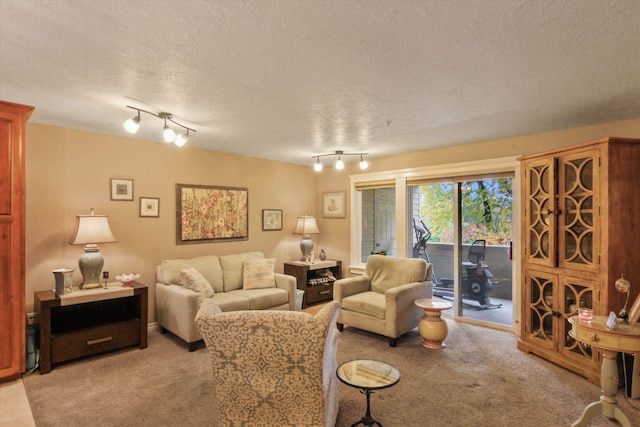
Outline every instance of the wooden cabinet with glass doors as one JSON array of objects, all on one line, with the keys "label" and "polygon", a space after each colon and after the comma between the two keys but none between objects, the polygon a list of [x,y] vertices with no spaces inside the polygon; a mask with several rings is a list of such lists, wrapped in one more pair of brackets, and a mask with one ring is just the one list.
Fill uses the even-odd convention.
[{"label": "wooden cabinet with glass doors", "polygon": [[623,273],[632,283],[631,302],[640,291],[640,198],[637,194],[640,189],[640,139],[606,138],[594,141],[521,157],[522,167],[523,248],[522,255],[522,329],[517,348],[533,353],[584,376],[594,383],[599,383],[600,354],[596,349],[576,341],[567,334],[571,328],[568,319],[581,307],[593,308],[595,315],[607,315],[611,311],[618,313],[625,303],[626,295],[616,292],[614,283]]}]

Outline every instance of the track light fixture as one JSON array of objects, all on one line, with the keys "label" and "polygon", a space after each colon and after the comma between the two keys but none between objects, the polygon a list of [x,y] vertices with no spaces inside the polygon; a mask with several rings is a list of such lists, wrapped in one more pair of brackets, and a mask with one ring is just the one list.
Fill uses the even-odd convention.
[{"label": "track light fixture", "polygon": [[[191,131],[195,133],[197,131],[174,121],[171,113],[161,112],[158,114],[127,105],[126,107],[137,111],[137,116],[131,118],[124,122],[123,127],[129,134],[134,134],[139,130],[141,118],[139,113],[143,112],[159,118],[164,121],[163,132],[163,140],[168,143],[176,143],[174,144],[180,147],[185,145],[189,138],[189,132]],[[168,121],[184,129],[186,132],[176,135],[175,131],[167,125],[167,121]]]},{"label": "track light fixture", "polygon": [[367,153],[346,153],[342,150],[338,150],[333,153],[317,155],[311,157],[316,159],[316,163],[314,165],[314,170],[318,172],[322,171],[323,165],[320,161],[320,157],[336,156],[338,157],[335,164],[335,168],[338,170],[344,169],[344,163],[341,156],[360,156],[360,161],[359,165],[361,170],[368,169],[368,162],[362,157],[369,154]]}]

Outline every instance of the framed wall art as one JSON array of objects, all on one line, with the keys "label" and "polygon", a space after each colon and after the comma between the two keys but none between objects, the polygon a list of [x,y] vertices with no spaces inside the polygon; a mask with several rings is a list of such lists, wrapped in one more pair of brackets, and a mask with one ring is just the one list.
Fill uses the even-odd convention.
[{"label": "framed wall art", "polygon": [[262,231],[269,231],[282,230],[282,221],[283,209],[262,209]]},{"label": "framed wall art", "polygon": [[218,242],[244,240],[248,239],[248,188],[176,184],[176,244],[184,244]]},{"label": "framed wall art", "polygon": [[160,198],[140,197],[140,212],[139,216],[142,217],[155,217],[155,218],[159,217],[159,206]]},{"label": "framed wall art", "polygon": [[322,194],[322,217],[327,218],[346,218],[345,192],[328,192]]},{"label": "framed wall art", "polygon": [[110,193],[112,201],[134,201],[133,192],[133,179],[121,179],[111,178],[110,181]]},{"label": "framed wall art", "polygon": [[640,320],[640,295],[638,295],[631,308],[629,311],[629,315],[628,320],[632,328],[637,324],[638,320]]}]

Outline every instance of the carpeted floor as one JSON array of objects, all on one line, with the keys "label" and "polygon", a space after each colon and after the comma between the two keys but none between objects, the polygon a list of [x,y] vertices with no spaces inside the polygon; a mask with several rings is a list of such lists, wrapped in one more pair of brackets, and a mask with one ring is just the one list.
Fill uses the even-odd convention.
[{"label": "carpeted floor", "polygon": [[[385,427],[430,426],[568,426],[578,418],[586,404],[599,399],[599,388],[576,375],[535,356],[516,350],[516,337],[509,333],[450,321],[446,348],[437,352],[420,347],[421,340],[416,329],[403,337],[396,348],[390,348],[385,338],[347,327],[340,337],[338,362],[359,358],[378,359],[394,364],[403,376],[397,385],[374,393],[371,399],[372,413]],[[212,400],[211,371],[205,346],[189,354],[185,344],[171,334],[162,335],[157,331],[149,331],[149,349],[132,349],[58,365],[48,375],[30,374],[23,379],[37,426],[214,426],[215,407]],[[340,383],[340,410],[337,427],[349,426],[365,414],[365,396],[355,389]],[[620,405],[635,426],[640,426],[640,400],[627,401],[620,390]],[[589,426],[615,426],[620,425],[599,415]]]}]

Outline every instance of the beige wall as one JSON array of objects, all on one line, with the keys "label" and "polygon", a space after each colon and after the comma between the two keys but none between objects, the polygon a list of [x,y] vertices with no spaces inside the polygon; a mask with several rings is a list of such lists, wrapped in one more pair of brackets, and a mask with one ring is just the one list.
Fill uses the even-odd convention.
[{"label": "beige wall", "polygon": [[[428,166],[521,155],[542,151],[552,148],[580,143],[610,136],[640,138],[640,119],[613,122],[591,126],[483,142],[461,146],[428,150],[369,160],[369,167],[365,173],[398,170]],[[343,260],[343,265],[349,265],[350,244],[349,239],[350,228],[348,219],[352,211],[350,204],[347,208],[347,220],[325,219],[319,224],[322,234],[322,242],[332,249],[328,256]],[[318,182],[318,193],[349,190],[349,176],[361,173],[357,162],[345,164],[345,169],[339,172],[331,167],[325,167]]]},{"label": "beige wall", "polygon": [[[351,205],[347,206],[346,219],[321,218],[321,193],[349,190],[349,174],[358,174],[357,162],[348,164],[344,171],[338,172],[329,167],[319,174],[313,171],[311,158],[308,165],[295,165],[172,145],[35,124],[27,124],[27,169],[26,292],[27,310],[31,312],[34,291],[51,289],[54,284],[51,269],[63,267],[75,268],[83,248],[67,244],[77,214],[88,214],[90,208],[107,215],[118,242],[102,245],[101,250],[105,258],[105,269],[112,273],[139,272],[143,283],[150,285],[150,321],[155,321],[153,285],[155,281],[155,267],[162,259],[191,257],[209,253],[221,255],[253,250],[263,251],[267,257],[277,257],[277,270],[282,271],[282,262],[299,257],[300,236],[291,234],[297,216],[307,213],[316,215],[321,234],[312,236],[317,248],[326,246],[329,259],[342,259],[344,267],[349,265]],[[175,183],[249,187],[249,237],[248,241],[186,245],[175,245]],[[370,172],[402,169],[524,154],[609,136],[640,137],[640,118],[593,126],[477,143],[463,146],[430,150],[370,160]],[[109,178],[134,179],[134,202],[109,201]],[[283,231],[261,232],[261,210],[266,208],[284,209]],[[160,218],[139,218],[139,196],[160,197]],[[80,273],[76,271],[73,276],[77,285],[80,281]]]},{"label": "beige wall", "polygon": [[[283,271],[283,262],[300,257],[299,243],[302,236],[292,234],[297,216],[307,213],[316,215],[317,198],[317,178],[310,167],[185,147],[180,148],[159,142],[152,142],[35,124],[28,124],[26,154],[27,195],[26,226],[26,298],[28,311],[33,310],[34,292],[54,288],[53,270],[62,267],[75,268],[74,285],[81,283],[81,275],[77,266],[78,258],[83,252],[82,246],[68,244],[76,214],[88,214],[92,207],[97,214],[107,214],[117,242],[100,245],[105,261],[105,268],[113,279],[116,274],[135,272],[141,274],[141,282],[150,286],[150,321],[155,321],[155,266],[167,258],[183,258],[209,254],[221,255],[257,250],[277,259],[277,271]],[[247,187],[249,192],[249,239],[245,241],[181,245],[175,244],[175,183]],[[134,201],[110,201],[109,178],[125,178],[134,180]],[[283,231],[261,231],[261,211],[266,208],[284,209]],[[160,218],[139,218],[139,196],[160,198]],[[320,243],[323,237],[319,235],[313,239]]]}]

